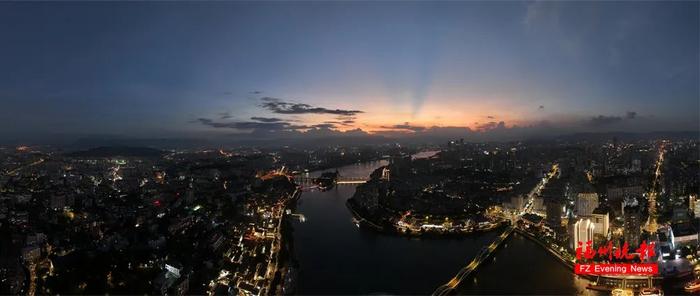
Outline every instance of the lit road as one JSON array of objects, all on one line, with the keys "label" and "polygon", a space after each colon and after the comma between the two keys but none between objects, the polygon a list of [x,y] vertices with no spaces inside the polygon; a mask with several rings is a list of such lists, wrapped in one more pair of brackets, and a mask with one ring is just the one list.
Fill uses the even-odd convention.
[{"label": "lit road", "polygon": [[[241,289],[240,285],[243,281],[258,290],[240,290],[242,294],[251,295],[269,295],[278,294],[275,286],[273,286],[273,281],[279,270],[281,270],[280,253],[284,247],[282,233],[282,225],[286,212],[287,207],[296,197],[301,192],[298,187],[292,194],[280,197],[279,200],[271,204],[266,204],[258,209],[265,211],[269,216],[263,225],[255,225],[251,224],[253,229],[257,227],[264,230],[262,237],[254,238],[253,240],[267,241],[270,240],[270,248],[264,252],[269,254],[265,263],[266,269],[264,274],[257,275],[259,268],[247,269],[241,274],[237,273],[231,273],[224,269],[221,270],[218,278],[211,281],[209,285],[212,290],[208,291],[208,295],[213,295],[217,283],[229,285],[234,285]],[[304,215],[296,215],[301,221],[305,220]]]},{"label": "lit road", "polygon": [[19,167],[7,172],[6,175],[13,175],[17,173],[23,169],[33,166],[37,165],[45,161],[43,158],[33,162]]},{"label": "lit road", "polygon": [[538,195],[551,178],[555,176],[559,171],[559,164],[553,164],[549,173],[544,177],[542,181],[533,188],[528,195],[527,202],[523,209],[516,218],[519,219],[523,214],[528,213],[532,210],[533,202],[534,204],[534,196]]},{"label": "lit road", "polygon": [[[260,291],[260,295],[271,295],[276,293],[272,284],[274,277],[278,270],[279,264],[279,254],[282,248],[282,237],[281,230],[285,212],[288,202],[294,199],[295,196],[300,193],[298,188],[293,194],[280,201],[274,209],[273,216],[277,219],[275,228],[274,229],[275,234],[272,246],[271,254],[268,263],[267,273],[265,279],[265,283]],[[299,219],[306,219],[302,215]]]},{"label": "lit road", "polygon": [[28,263],[27,267],[29,271],[29,287],[27,293],[27,295],[32,295],[30,296],[36,295],[36,283],[37,279],[36,268],[37,268],[35,263]]},{"label": "lit road", "polygon": [[658,194],[658,190],[660,186],[660,181],[662,173],[662,167],[664,159],[665,148],[665,144],[666,143],[662,142],[659,148],[658,157],[656,163],[656,167],[654,177],[648,197],[648,207],[649,217],[647,223],[646,228],[649,232],[654,233],[656,232],[658,227],[657,223],[656,204],[656,198]]}]

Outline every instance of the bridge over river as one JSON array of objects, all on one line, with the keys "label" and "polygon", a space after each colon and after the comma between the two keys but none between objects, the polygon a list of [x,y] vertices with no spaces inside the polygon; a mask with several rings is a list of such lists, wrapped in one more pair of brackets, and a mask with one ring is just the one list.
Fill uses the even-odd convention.
[{"label": "bridge over river", "polygon": [[461,283],[475,272],[477,268],[493,255],[493,254],[505,241],[513,232],[516,228],[514,227],[524,214],[530,212],[531,208],[532,208],[534,196],[540,193],[543,187],[548,183],[549,179],[558,174],[559,168],[558,164],[554,163],[548,175],[539,183],[535,186],[528,196],[528,201],[526,205],[514,219],[512,225],[505,231],[494,241],[488,246],[483,248],[468,265],[464,267],[447,283],[437,288],[433,293],[433,295],[448,295],[456,289]]},{"label": "bridge over river", "polygon": [[[336,185],[343,185],[362,184],[367,182],[369,178],[357,177],[349,177],[339,176],[334,183]],[[297,176],[292,177],[296,183],[303,186],[310,186],[315,185],[315,177]]]},{"label": "bridge over river", "polygon": [[463,281],[471,276],[477,269],[477,268],[493,255],[497,249],[501,246],[516,228],[511,226],[506,230],[494,241],[489,245],[483,248],[468,265],[464,267],[447,283],[437,288],[432,295],[448,295],[456,289],[461,283]]}]

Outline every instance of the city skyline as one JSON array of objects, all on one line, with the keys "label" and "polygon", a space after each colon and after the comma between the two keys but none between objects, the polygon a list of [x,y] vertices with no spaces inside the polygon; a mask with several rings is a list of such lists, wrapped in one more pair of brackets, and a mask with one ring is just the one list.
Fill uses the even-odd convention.
[{"label": "city skyline", "polygon": [[699,22],[697,2],[495,2],[396,2],[309,2],[279,3],[220,2],[199,4],[178,3],[2,3],[0,33],[6,41],[0,52],[0,64],[5,69],[0,76],[1,117],[5,119],[0,133],[7,137],[55,134],[109,134],[142,137],[216,137],[224,139],[316,135],[381,135],[390,137],[443,135],[505,140],[517,137],[542,136],[580,132],[606,132],[697,131],[699,123]]},{"label": "city skyline", "polygon": [[0,279],[0,295],[419,295],[698,295],[700,285],[700,1],[94,1],[0,2]]}]

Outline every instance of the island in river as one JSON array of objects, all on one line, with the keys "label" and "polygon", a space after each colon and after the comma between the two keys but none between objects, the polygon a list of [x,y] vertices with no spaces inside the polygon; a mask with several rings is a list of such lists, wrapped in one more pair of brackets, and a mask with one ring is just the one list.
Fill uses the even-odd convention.
[{"label": "island in river", "polygon": [[[360,225],[365,225],[380,231],[393,232],[409,235],[436,234],[462,234],[482,230],[490,230],[504,223],[504,216],[490,212],[491,207],[499,204],[499,196],[519,189],[514,184],[527,184],[522,179],[535,176],[525,173],[507,173],[498,171],[475,169],[465,170],[462,166],[456,165],[450,157],[443,157],[443,152],[432,157],[416,159],[409,156],[392,158],[388,164],[373,171],[366,183],[358,186],[353,196],[347,201],[347,205]],[[506,193],[502,188],[510,188]]]}]

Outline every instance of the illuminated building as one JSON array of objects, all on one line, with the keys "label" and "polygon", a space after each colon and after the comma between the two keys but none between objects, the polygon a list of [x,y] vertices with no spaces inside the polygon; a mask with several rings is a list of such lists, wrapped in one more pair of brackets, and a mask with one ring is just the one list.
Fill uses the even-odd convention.
[{"label": "illuminated building", "polygon": [[598,207],[599,201],[597,193],[578,193],[576,200],[576,207],[577,215],[582,216],[587,216],[592,214],[594,210]]},{"label": "illuminated building", "polygon": [[689,199],[690,199],[691,203],[690,204],[691,210],[696,218],[700,218],[700,201],[697,200],[697,196],[693,195],[691,195]]},{"label": "illuminated building", "polygon": [[546,215],[546,224],[555,231],[561,227],[561,218],[563,211],[563,204],[561,200],[557,199],[545,199]]},{"label": "illuminated building", "polygon": [[624,237],[626,242],[631,246],[638,246],[640,242],[641,230],[641,219],[639,206],[635,204],[636,205],[626,205],[624,208]]},{"label": "illuminated building", "polygon": [[383,169],[382,167],[382,174],[381,179],[385,181],[390,181],[390,169],[388,167],[384,167]]},{"label": "illuminated building", "polygon": [[589,219],[578,219],[575,223],[571,224],[569,231],[570,243],[570,247],[573,251],[577,247],[579,242],[581,242],[585,245],[589,241],[593,241],[593,238],[595,226],[593,222]]},{"label": "illuminated building", "polygon": [[609,230],[609,214],[607,210],[598,208],[598,209],[594,210],[592,214],[589,216],[595,227],[594,234],[602,235],[607,238]]},{"label": "illuminated building", "polygon": [[522,210],[526,202],[526,200],[524,196],[520,195],[516,195],[511,197],[509,202],[504,202],[503,206],[505,210],[512,212],[516,212],[516,213]]}]

